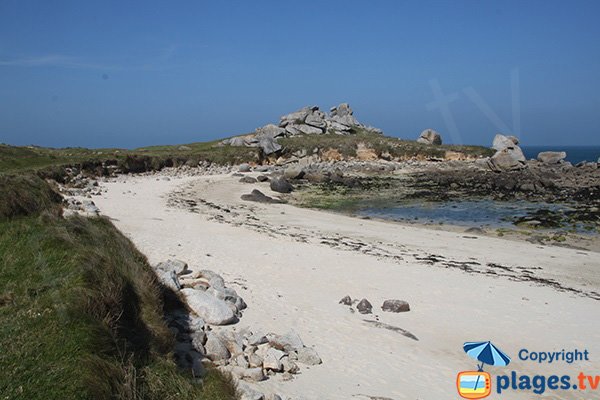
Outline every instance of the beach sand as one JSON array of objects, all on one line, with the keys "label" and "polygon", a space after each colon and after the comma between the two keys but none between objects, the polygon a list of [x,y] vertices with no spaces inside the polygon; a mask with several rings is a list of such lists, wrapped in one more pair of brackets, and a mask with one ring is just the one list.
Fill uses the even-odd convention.
[{"label": "beach sand", "polygon": [[[297,208],[286,204],[262,204],[242,201],[239,196],[256,188],[273,197],[267,183],[245,184],[230,175],[165,178],[155,175],[118,178],[101,184],[107,192],[93,199],[99,208],[154,264],[173,257],[186,261],[193,270],[210,269],[220,273],[248,304],[239,323],[231,327],[280,333],[296,330],[307,346],[314,347],[324,362],[320,365],[302,368],[291,382],[276,376],[255,385],[261,390],[274,392],[296,399],[458,399],[455,384],[457,372],[476,369],[476,362],[464,353],[461,345],[467,341],[491,341],[513,358],[509,367],[486,367],[492,375],[509,373],[577,376],[580,371],[600,376],[600,257],[599,253],[395,224]],[[590,361],[544,364],[518,359],[519,349],[534,351],[589,350]],[[373,305],[373,314],[363,315],[337,303],[346,294],[355,299],[367,298]],[[549,391],[539,398],[600,399],[599,392]],[[380,311],[385,299],[408,300],[412,311],[397,314]],[[527,391],[510,390],[490,398],[529,399],[537,396]],[[398,327],[415,335],[416,340],[387,327]]]}]

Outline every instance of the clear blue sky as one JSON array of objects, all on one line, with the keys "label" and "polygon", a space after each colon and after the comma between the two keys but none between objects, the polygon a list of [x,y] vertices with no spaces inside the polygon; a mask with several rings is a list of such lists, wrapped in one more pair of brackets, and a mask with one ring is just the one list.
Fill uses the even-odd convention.
[{"label": "clear blue sky", "polygon": [[304,105],[316,104],[325,109],[340,102],[350,102],[359,121],[383,128],[388,135],[414,139],[423,128],[435,128],[447,141],[489,144],[496,131],[518,131],[524,144],[600,144],[600,1],[351,1],[137,1],[52,1],[0,0],[0,142],[51,146],[134,147],[153,144],[201,141],[248,132]]}]

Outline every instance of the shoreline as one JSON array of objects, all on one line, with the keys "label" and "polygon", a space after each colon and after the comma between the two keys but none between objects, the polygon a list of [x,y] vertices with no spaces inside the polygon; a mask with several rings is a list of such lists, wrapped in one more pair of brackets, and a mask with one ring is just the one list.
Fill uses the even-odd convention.
[{"label": "shoreline", "polygon": [[548,237],[557,232],[550,230],[527,230],[515,225],[511,227],[496,227],[492,226],[472,227],[448,223],[436,223],[412,222],[408,220],[397,220],[373,216],[362,216],[352,212],[338,211],[309,207],[298,206],[320,212],[329,213],[336,215],[342,215],[361,220],[370,220],[409,227],[413,227],[437,231],[442,231],[451,232],[468,236],[481,236],[519,242],[525,240],[531,243],[546,246],[560,247],[583,251],[600,252],[600,235],[594,233],[586,234],[576,234],[568,233],[564,242],[553,241],[545,242],[533,239],[532,236],[537,236]]},{"label": "shoreline", "polygon": [[[147,256],[152,265],[173,257],[189,262],[191,270],[210,269],[219,273],[241,294],[248,305],[239,323],[227,329],[259,328],[266,332],[286,332],[293,328],[322,358],[323,364],[304,369],[289,382],[275,377],[254,385],[264,392],[275,391],[295,399],[336,399],[384,397],[396,400],[421,398],[427,390],[432,398],[443,398],[452,392],[456,373],[473,366],[460,347],[464,341],[481,339],[497,341],[507,353],[515,355],[523,347],[549,349],[558,344],[564,347],[587,346],[592,354],[600,354],[600,321],[580,317],[593,314],[599,305],[593,297],[600,291],[598,253],[484,237],[465,239],[462,234],[362,219],[295,207],[289,204],[264,204],[241,201],[240,196],[256,188],[275,197],[266,184],[241,184],[238,177],[225,174],[177,178],[167,172],[144,176],[123,176],[100,183],[101,195],[93,198],[99,208]],[[374,315],[355,314],[337,302],[347,294],[356,299],[367,298],[374,304]],[[383,300],[397,298],[410,302],[411,312],[398,314],[382,312],[379,307]],[[553,372],[552,367],[523,363],[516,364],[522,373]],[[572,364],[567,370],[600,368],[599,362]],[[402,328],[420,340],[412,340],[384,327]],[[472,322],[457,317],[468,314],[477,322],[477,338],[473,338]],[[529,398],[528,393],[513,392],[517,400]],[[550,315],[560,318],[562,324],[556,325]],[[441,382],[434,389],[426,382]]]}]

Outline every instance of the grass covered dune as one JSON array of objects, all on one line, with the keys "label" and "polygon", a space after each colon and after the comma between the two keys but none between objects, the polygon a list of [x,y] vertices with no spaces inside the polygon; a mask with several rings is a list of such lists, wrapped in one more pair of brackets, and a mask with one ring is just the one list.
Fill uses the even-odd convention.
[{"label": "grass covered dune", "polygon": [[174,339],[162,318],[175,299],[157,280],[145,257],[106,218],[61,218],[59,204],[61,199],[45,181],[35,176],[0,176],[0,371],[0,393],[4,399],[235,399],[235,389],[230,380],[212,369],[200,385],[175,365],[171,352]]}]

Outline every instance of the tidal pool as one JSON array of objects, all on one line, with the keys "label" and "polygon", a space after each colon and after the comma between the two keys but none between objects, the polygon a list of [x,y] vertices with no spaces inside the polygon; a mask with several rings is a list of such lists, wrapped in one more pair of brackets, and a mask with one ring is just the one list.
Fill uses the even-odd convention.
[{"label": "tidal pool", "polygon": [[531,220],[528,224],[532,227],[543,227],[548,221],[538,221],[535,217],[540,215],[540,211],[551,215],[553,219],[560,219],[564,212],[572,209],[565,205],[519,201],[504,202],[489,200],[466,200],[464,201],[427,202],[416,202],[370,206],[363,206],[356,209],[354,213],[359,216],[387,219],[397,221],[407,221],[436,224],[446,224],[470,227],[514,227],[515,222],[523,219]]}]

